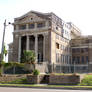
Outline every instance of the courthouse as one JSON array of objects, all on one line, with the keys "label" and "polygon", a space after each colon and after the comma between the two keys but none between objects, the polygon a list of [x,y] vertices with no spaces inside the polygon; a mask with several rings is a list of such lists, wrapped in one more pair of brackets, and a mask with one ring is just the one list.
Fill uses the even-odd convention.
[{"label": "courthouse", "polygon": [[40,70],[40,72],[75,72],[84,73],[91,72],[92,70],[92,59],[91,55],[92,51],[92,36],[82,36],[81,33],[80,29],[77,27],[71,22],[66,22],[53,13],[43,13],[35,11],[31,11],[19,17],[14,19],[14,24],[13,22],[14,27],[13,36],[13,42],[9,44],[9,50],[8,61],[13,61],[22,62],[23,52],[25,50],[32,50],[35,52],[36,58],[36,68]]}]

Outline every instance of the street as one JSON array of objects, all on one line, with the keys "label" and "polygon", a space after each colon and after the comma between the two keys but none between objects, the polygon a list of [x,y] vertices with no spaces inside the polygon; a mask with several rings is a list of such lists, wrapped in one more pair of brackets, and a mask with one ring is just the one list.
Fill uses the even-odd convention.
[{"label": "street", "polygon": [[68,90],[54,89],[42,89],[28,88],[20,88],[6,87],[0,87],[0,92],[92,92],[92,90]]}]

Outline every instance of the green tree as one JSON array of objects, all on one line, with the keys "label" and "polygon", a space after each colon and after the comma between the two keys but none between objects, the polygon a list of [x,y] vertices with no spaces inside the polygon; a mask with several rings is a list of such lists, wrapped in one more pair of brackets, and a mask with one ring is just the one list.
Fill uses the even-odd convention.
[{"label": "green tree", "polygon": [[7,52],[8,54],[5,44],[4,47],[4,51],[3,49],[4,53],[5,59],[6,61]]},{"label": "green tree", "polygon": [[[28,66],[27,69],[28,67],[30,71],[30,68],[34,67],[33,68],[34,71],[35,67],[35,59],[36,59],[34,51],[29,50],[27,51],[25,50],[23,54],[22,61],[22,62],[26,64],[25,66]],[[30,66],[31,66],[32,67],[30,67]]]}]

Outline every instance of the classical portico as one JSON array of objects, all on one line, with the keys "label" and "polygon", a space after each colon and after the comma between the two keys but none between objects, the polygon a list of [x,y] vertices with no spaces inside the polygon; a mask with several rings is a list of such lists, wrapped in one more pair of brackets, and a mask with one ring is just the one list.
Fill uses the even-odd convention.
[{"label": "classical portico", "polygon": [[44,35],[46,34],[32,34],[34,35],[30,34],[32,35],[19,36],[19,40],[18,38],[19,42],[19,46],[18,53],[18,61],[21,62],[21,58],[23,55],[23,51],[26,50],[33,50],[35,52],[36,58],[36,62],[39,62],[37,63],[45,61],[45,36]]}]

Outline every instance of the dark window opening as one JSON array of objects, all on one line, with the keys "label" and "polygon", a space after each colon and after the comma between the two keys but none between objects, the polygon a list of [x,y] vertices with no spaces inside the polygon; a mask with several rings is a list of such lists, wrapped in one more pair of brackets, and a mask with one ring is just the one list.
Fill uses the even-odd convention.
[{"label": "dark window opening", "polygon": [[19,29],[22,30],[26,29],[26,25],[19,25]]},{"label": "dark window opening", "polygon": [[38,28],[45,27],[45,23],[38,23],[37,26]]},{"label": "dark window opening", "polygon": [[60,44],[56,43],[56,48],[59,49],[59,45]]},{"label": "dark window opening", "polygon": [[29,29],[32,29],[36,26],[34,24],[29,24]]}]

